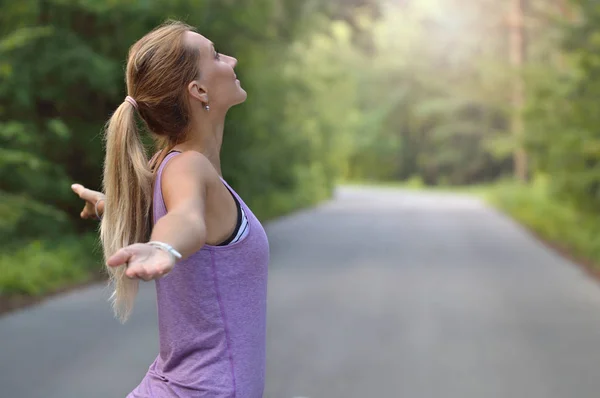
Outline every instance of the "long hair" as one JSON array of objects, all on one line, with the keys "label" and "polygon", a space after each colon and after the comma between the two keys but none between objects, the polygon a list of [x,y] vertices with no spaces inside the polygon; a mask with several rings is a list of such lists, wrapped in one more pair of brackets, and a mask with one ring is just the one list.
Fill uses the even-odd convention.
[{"label": "long hair", "polygon": [[[112,115],[105,128],[105,139],[106,151],[103,174],[103,187],[106,197],[104,214],[100,227],[100,236],[105,261],[118,250],[131,244],[147,242],[151,234],[153,183],[156,165],[160,164],[166,153],[164,149],[185,140],[189,119],[190,109],[187,97],[187,84],[198,76],[199,50],[190,48],[184,44],[184,34],[195,29],[183,23],[175,21],[163,24],[146,35],[131,47],[127,61],[126,78],[127,93],[137,102],[138,111],[131,103],[124,101]],[[106,266],[111,286],[114,290],[110,297],[115,315],[123,324],[130,316],[138,289],[138,282],[125,276],[125,266],[113,267]],[[153,163],[149,164],[148,157],[142,141],[136,118],[138,112],[146,128],[154,138],[157,149],[161,150],[162,154],[153,158]]]}]

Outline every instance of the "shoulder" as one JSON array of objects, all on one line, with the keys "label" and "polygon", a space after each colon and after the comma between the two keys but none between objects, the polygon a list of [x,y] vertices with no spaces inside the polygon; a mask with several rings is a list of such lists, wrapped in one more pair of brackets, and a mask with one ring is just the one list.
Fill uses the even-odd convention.
[{"label": "shoulder", "polygon": [[200,189],[204,192],[207,187],[219,181],[219,176],[214,167],[206,156],[196,151],[185,151],[169,159],[162,172],[161,181],[162,190],[173,193],[187,191],[191,188],[194,190]]},{"label": "shoulder", "polygon": [[214,167],[206,156],[196,151],[186,151],[172,157],[164,167],[163,172],[163,176],[167,175],[169,179],[172,178],[177,178],[177,176],[186,177],[196,177],[208,181],[212,179],[218,179],[218,174]]}]

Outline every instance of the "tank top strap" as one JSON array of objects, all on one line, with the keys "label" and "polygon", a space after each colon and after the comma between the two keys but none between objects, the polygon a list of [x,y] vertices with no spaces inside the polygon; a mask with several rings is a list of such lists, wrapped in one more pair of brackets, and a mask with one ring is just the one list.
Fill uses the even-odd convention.
[{"label": "tank top strap", "polygon": [[153,223],[156,223],[160,217],[164,216],[167,212],[166,206],[163,198],[161,184],[161,180],[164,169],[170,160],[176,156],[180,154],[180,152],[174,151],[167,154],[159,166],[157,171],[154,183],[153,196]]},{"label": "tank top strap", "polygon": [[235,197],[239,202],[245,212],[248,212],[249,210],[248,206],[246,204],[240,196],[227,182],[223,177],[220,177],[221,182],[224,184]]}]

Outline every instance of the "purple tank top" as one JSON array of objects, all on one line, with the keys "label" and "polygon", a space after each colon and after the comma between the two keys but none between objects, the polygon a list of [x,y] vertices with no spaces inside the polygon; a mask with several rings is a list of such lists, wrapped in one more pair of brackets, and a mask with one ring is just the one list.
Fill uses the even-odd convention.
[{"label": "purple tank top", "polygon": [[[223,180],[239,201],[247,215],[250,231],[245,238],[227,246],[206,246],[186,259],[177,263],[171,272],[156,282],[158,309],[160,352],[141,382],[127,398],[262,398],[264,388],[265,362],[266,312],[267,274],[269,257],[269,247],[266,234],[259,221],[233,189]],[[158,170],[154,191],[153,216],[154,223],[167,213],[161,191],[161,178],[164,167],[177,153],[170,153],[164,160]]]}]

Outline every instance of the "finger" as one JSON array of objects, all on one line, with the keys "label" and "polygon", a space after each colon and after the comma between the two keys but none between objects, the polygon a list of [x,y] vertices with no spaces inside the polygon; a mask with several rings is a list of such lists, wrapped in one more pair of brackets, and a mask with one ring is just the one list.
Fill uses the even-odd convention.
[{"label": "finger", "polygon": [[153,278],[153,276],[146,273],[142,273],[144,274],[138,274],[138,277],[143,280],[147,282],[152,280]]},{"label": "finger", "polygon": [[87,204],[82,210],[80,214],[81,218],[86,219],[91,218],[89,217],[93,214],[89,211]]},{"label": "finger", "polygon": [[95,198],[92,191],[86,188],[80,184],[73,184],[71,187],[74,192],[82,199],[88,201],[95,201]]},{"label": "finger", "polygon": [[119,266],[125,264],[130,260],[133,255],[130,251],[124,248],[119,250],[114,254],[110,257],[107,260],[106,264],[109,266],[114,267]]},{"label": "finger", "polygon": [[150,275],[149,275],[142,269],[138,269],[134,267],[131,267],[126,270],[125,274],[128,278],[133,279],[140,279],[144,281],[149,281],[153,279]]},{"label": "finger", "polygon": [[87,220],[92,219],[97,219],[96,216],[87,212],[84,212],[82,218]]},{"label": "finger", "polygon": [[125,272],[125,276],[129,278],[130,279],[135,279],[137,278],[137,274],[134,269],[128,268]]},{"label": "finger", "polygon": [[72,184],[71,187],[74,193],[75,193],[81,197],[82,192],[85,190],[85,186],[84,188],[81,184]]}]

